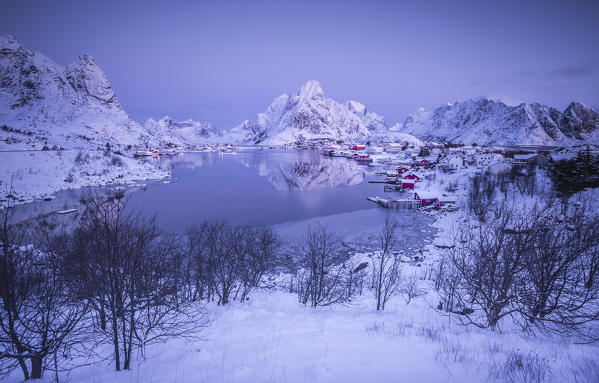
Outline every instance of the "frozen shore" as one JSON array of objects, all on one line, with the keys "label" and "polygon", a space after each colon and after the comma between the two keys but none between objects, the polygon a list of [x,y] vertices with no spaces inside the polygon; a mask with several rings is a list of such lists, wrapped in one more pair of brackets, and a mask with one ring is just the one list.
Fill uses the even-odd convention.
[{"label": "frozen shore", "polygon": [[0,203],[6,204],[10,198],[10,204],[27,203],[50,196],[54,193],[64,190],[75,189],[88,186],[98,186],[110,184],[129,184],[139,180],[156,180],[170,177],[170,172],[160,168],[148,160],[141,160],[130,158],[113,153],[93,150],[64,150],[62,151],[24,151],[0,152]]}]

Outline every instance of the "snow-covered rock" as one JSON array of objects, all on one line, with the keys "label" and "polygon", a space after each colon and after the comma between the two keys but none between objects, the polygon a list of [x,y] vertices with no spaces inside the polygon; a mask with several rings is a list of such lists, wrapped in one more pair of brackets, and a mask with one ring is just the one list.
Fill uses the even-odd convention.
[{"label": "snow-covered rock", "polygon": [[325,97],[323,89],[317,81],[310,80],[298,92],[290,95],[284,94],[276,98],[271,105],[252,122],[246,121],[231,130],[230,135],[247,143],[283,144],[313,139],[356,140],[365,140],[376,137],[384,137],[388,132],[388,127],[383,117],[367,109],[363,104],[355,101],[349,101],[342,104]]},{"label": "snow-covered rock", "polygon": [[407,118],[400,129],[402,132],[414,135],[421,139],[429,141],[446,141],[469,144],[471,143],[507,145],[512,144],[537,144],[574,143],[583,140],[587,142],[596,142],[599,137],[599,115],[592,108],[577,102],[572,102],[564,112],[538,103],[522,103],[513,107],[501,101],[485,98],[478,98],[441,106],[431,111],[421,108]]},{"label": "snow-covered rock", "polygon": [[91,56],[83,55],[65,68],[39,52],[29,51],[12,37],[13,36],[0,36],[0,125],[4,126],[0,133],[0,146],[9,146],[13,148],[39,148],[44,145],[55,145],[67,148],[78,147],[93,147],[107,142],[123,144],[150,144],[154,139],[141,125],[129,118],[117,100],[115,93],[104,73]]}]

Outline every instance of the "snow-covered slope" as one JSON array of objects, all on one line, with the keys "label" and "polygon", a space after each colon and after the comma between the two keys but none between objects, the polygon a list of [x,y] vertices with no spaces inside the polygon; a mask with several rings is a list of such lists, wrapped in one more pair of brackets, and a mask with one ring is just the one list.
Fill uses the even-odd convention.
[{"label": "snow-covered slope", "polygon": [[120,105],[106,76],[90,55],[83,55],[64,68],[41,53],[29,51],[11,36],[0,36],[0,126],[6,125],[0,132],[0,146],[15,148],[38,148],[44,144],[67,147],[90,147],[103,144],[107,142],[125,144],[147,144],[155,139],[139,124],[129,118]]},{"label": "snow-covered slope", "polygon": [[448,141],[457,143],[500,144],[545,144],[587,142],[597,142],[599,131],[599,115],[589,107],[577,102],[571,103],[564,112],[538,103],[522,103],[516,106],[511,106],[497,100],[482,98],[478,98],[439,107],[431,111],[421,108],[407,118],[400,129],[402,132],[414,135],[421,139],[429,141]]},{"label": "snow-covered slope", "polygon": [[313,80],[307,82],[298,93],[289,95],[284,94],[275,99],[271,105],[252,122],[246,121],[230,131],[230,136],[247,143],[282,144],[312,139],[325,138],[339,140],[364,140],[374,137],[384,137],[388,131],[388,127],[383,117],[367,109],[363,104],[355,101],[349,101],[342,104],[325,97],[323,90],[318,82]]},{"label": "snow-covered slope", "polygon": [[190,145],[200,145],[210,143],[218,143],[227,142],[228,138],[225,131],[218,130],[214,125],[209,122],[200,122],[189,119],[184,121],[176,121],[167,116],[157,121],[151,118],[145,122],[144,127],[159,139],[161,145],[172,144],[183,146]]}]

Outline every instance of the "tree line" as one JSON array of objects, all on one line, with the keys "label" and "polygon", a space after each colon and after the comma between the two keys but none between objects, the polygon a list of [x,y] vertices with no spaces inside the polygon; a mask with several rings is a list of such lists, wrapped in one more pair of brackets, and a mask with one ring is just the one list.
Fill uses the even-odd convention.
[{"label": "tree line", "polygon": [[438,309],[449,313],[465,323],[496,330],[504,318],[510,317],[524,329],[537,329],[579,336],[584,340],[597,341],[599,334],[599,218],[594,201],[578,196],[564,198],[553,193],[530,194],[509,183],[504,183],[505,178],[488,175],[473,177],[466,206],[466,218],[456,231],[451,244],[436,267],[433,280],[441,298]]},{"label": "tree line", "polygon": [[[197,339],[202,328],[209,324],[205,304],[227,305],[234,301],[246,302],[256,288],[283,287],[296,295],[300,304],[315,307],[347,302],[367,291],[373,292],[377,310],[383,310],[389,299],[396,294],[405,293],[407,301],[422,292],[415,288],[415,280],[406,281],[401,272],[401,256],[393,251],[396,245],[397,222],[388,215],[380,236],[380,251],[374,252],[366,262],[354,261],[338,236],[322,225],[310,226],[300,240],[286,243],[270,226],[252,224],[234,225],[222,220],[206,221],[190,228],[182,235],[170,234],[161,229],[155,216],[146,216],[128,205],[128,198],[122,192],[108,195],[86,195],[81,199],[82,213],[74,228],[61,229],[43,217],[18,224],[15,218],[16,208],[9,206],[0,212],[0,376],[19,368],[25,380],[41,378],[45,372],[53,372],[58,380],[58,373],[94,360],[111,360],[116,371],[131,369],[134,355],[144,356],[147,346],[174,338]],[[276,280],[281,274],[289,277],[283,284]]]}]

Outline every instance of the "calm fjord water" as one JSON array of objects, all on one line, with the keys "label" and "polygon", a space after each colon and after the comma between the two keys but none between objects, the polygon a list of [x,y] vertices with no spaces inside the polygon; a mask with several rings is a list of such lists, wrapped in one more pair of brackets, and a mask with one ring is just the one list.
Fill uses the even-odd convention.
[{"label": "calm fjord water", "polygon": [[131,205],[148,213],[157,213],[160,221],[170,231],[181,232],[187,227],[207,219],[226,219],[233,223],[256,222],[266,224],[276,224],[375,208],[365,197],[382,194],[382,185],[367,183],[374,173],[374,169],[343,158],[328,158],[314,151],[292,151],[252,150],[235,153],[185,153],[178,157],[161,159],[161,165],[172,168],[172,180],[168,183],[156,183],[131,194]]}]

